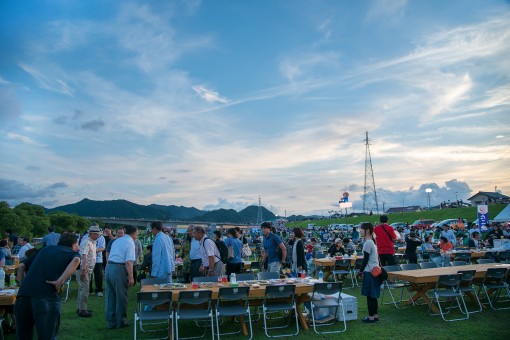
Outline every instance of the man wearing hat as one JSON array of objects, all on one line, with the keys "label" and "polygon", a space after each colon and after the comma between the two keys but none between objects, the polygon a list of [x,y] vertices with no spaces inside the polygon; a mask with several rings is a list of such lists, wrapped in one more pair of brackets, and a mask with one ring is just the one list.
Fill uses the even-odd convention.
[{"label": "man wearing hat", "polygon": [[346,253],[343,244],[343,240],[340,238],[336,238],[334,244],[331,245],[328,251],[329,256],[333,257],[336,256],[344,255]]},{"label": "man wearing hat", "polygon": [[88,230],[88,235],[85,241],[81,242],[79,253],[81,257],[81,263],[80,270],[78,270],[76,275],[79,285],[77,303],[77,312],[80,317],[89,317],[93,315],[87,308],[88,305],[89,289],[91,275],[94,269],[96,261],[96,242],[101,234],[101,231],[98,225],[92,225]]}]

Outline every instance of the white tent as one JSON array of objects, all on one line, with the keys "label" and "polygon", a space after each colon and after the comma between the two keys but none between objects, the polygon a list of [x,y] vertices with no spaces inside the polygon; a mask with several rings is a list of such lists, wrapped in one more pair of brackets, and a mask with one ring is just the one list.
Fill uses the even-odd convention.
[{"label": "white tent", "polygon": [[510,204],[509,204],[494,218],[494,222],[503,222],[510,221]]}]

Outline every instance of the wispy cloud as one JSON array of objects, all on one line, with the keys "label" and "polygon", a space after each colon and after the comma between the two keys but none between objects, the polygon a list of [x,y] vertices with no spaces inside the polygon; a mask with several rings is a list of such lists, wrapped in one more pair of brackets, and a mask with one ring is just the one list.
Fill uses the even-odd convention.
[{"label": "wispy cloud", "polygon": [[30,138],[30,137],[22,135],[15,133],[10,133],[12,132],[6,134],[7,139],[15,141],[19,141],[26,144],[37,146],[44,146],[46,145],[37,142]]},{"label": "wispy cloud", "polygon": [[[65,78],[67,78],[59,68],[54,66],[53,65],[52,70],[46,69],[45,73],[28,64],[20,63],[19,66],[27,73],[34,78],[38,86],[43,89],[71,96],[75,93],[74,89],[68,84],[68,80],[64,80],[59,78],[58,73]],[[47,68],[51,65],[46,65]]]},{"label": "wispy cloud", "polygon": [[200,97],[207,102],[212,103],[216,102],[223,103],[228,103],[227,99],[220,96],[219,93],[214,91],[207,88],[203,85],[196,85],[198,86],[193,86],[192,88],[195,92]]}]

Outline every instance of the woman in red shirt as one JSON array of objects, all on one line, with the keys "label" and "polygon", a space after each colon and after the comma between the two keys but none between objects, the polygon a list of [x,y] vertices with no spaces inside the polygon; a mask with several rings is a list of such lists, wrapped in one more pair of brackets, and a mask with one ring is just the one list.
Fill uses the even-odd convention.
[{"label": "woman in red shirt", "polygon": [[453,249],[453,244],[450,242],[449,242],[447,238],[443,236],[441,236],[439,246],[442,252],[445,253],[448,251],[454,250]]}]

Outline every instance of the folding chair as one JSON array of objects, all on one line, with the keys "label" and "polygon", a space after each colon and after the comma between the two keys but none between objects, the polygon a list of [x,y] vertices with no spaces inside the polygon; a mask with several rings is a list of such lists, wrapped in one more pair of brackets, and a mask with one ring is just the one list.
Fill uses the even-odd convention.
[{"label": "folding chair", "polygon": [[163,284],[167,283],[167,281],[166,279],[158,278],[145,278],[147,279],[142,279],[140,282],[141,286],[159,284]]},{"label": "folding chair", "polygon": [[[275,285],[273,286],[266,286],[266,293],[264,297],[262,308],[263,312],[264,329],[266,337],[275,337],[294,336],[299,333],[299,329],[298,318],[295,300],[295,285]],[[289,334],[271,335],[268,334],[268,329],[289,328],[291,313],[289,313],[287,325],[268,327],[266,317],[267,312],[288,312],[293,310],[294,312],[296,327],[296,333]]]},{"label": "folding chair", "polygon": [[479,259],[475,262],[478,264],[484,264],[495,263],[497,262],[493,259]]},{"label": "folding chair", "polygon": [[454,261],[464,261],[468,263],[469,264],[471,260],[471,254],[470,252],[466,253],[457,252],[454,256]]},{"label": "folding chair", "polygon": [[254,279],[254,274],[250,273],[242,273],[240,274],[236,274],[236,279],[238,282],[243,281],[255,280]]},{"label": "folding chair", "polygon": [[353,276],[351,272],[351,260],[349,259],[343,259],[341,260],[337,260],[336,259],[334,268],[332,272],[335,282],[338,282],[338,276],[341,275],[348,276],[346,275],[351,275],[351,286],[347,288],[353,288],[354,286],[354,280]]},{"label": "folding chair", "polygon": [[260,262],[251,262],[250,267],[251,268],[247,271],[253,273],[256,271],[259,271],[260,273]]},{"label": "folding chair", "polygon": [[357,279],[357,274],[360,272],[361,266],[363,262],[363,258],[357,258],[355,261],[354,265],[351,268],[351,274],[355,281],[356,286],[359,287],[359,283]]},{"label": "folding chair", "polygon": [[226,288],[219,288],[218,299],[216,305],[216,327],[218,339],[220,339],[220,335],[228,335],[241,333],[243,324],[241,322],[241,328],[238,332],[220,333],[219,325],[218,321],[220,317],[248,316],[248,320],[250,331],[250,336],[249,340],[251,340],[253,336],[251,315],[249,303],[249,287],[230,287]]},{"label": "folding chair", "polygon": [[417,265],[419,264],[410,263],[412,264],[407,263],[409,264],[401,264],[399,265],[402,271],[409,270],[417,270],[421,268]]},{"label": "folding chair", "polygon": [[210,322],[212,339],[214,339],[214,321],[212,307],[212,290],[198,290],[196,291],[180,291],[177,306],[175,310],[175,335],[176,339],[194,339],[204,337],[206,333],[207,327],[203,327],[205,332],[200,336],[183,338],[179,336],[179,320],[209,320]]},{"label": "folding chair", "polygon": [[[164,324],[168,325],[164,329],[168,330],[170,323],[173,318],[171,306],[172,306],[172,292],[137,292],[137,307],[134,316],[134,339],[137,340],[137,321],[141,332],[155,332],[163,329],[143,329],[144,325]],[[168,304],[168,309],[160,310],[155,309],[154,307],[158,306]],[[159,339],[168,339],[168,334],[167,336]],[[145,308],[147,306],[153,307],[149,309]]]},{"label": "folding chair", "polygon": [[453,267],[454,266],[463,266],[468,265],[468,262],[464,261],[451,261],[449,264],[449,266]]},{"label": "folding chair", "polygon": [[[490,306],[493,310],[510,309],[510,307],[502,307],[496,308],[495,306],[502,290],[506,291],[507,296],[510,298],[510,291],[507,281],[506,283],[507,275],[507,268],[488,268],[485,276],[483,280],[479,289],[478,293],[479,295],[483,287],[485,294]],[[491,294],[495,297],[492,300],[490,297]],[[489,294],[489,289],[492,292]]]},{"label": "folding chair", "polygon": [[208,276],[204,277],[196,277],[193,279],[195,282],[202,283],[210,283],[212,282],[217,283],[218,277],[216,276]]},{"label": "folding chair", "polygon": [[[66,290],[65,297],[63,298],[61,298],[61,302],[63,303],[67,301],[69,297],[70,284],[72,276],[72,275],[65,281],[64,285],[65,285],[65,292]],[[64,289],[64,288],[61,288],[61,292]]]},{"label": "folding chair", "polygon": [[[381,305],[388,305],[392,304],[398,309],[403,309],[411,306],[404,307],[400,307],[398,304],[405,300],[403,298],[404,289],[408,290],[409,297],[411,298],[411,295],[409,291],[410,284],[405,282],[397,281],[393,281],[385,280],[383,283],[383,288],[381,296]],[[391,265],[390,266],[386,266],[382,267],[389,273],[390,272],[402,271],[399,265]],[[384,303],[384,295],[386,289],[390,295],[392,302]],[[392,290],[401,289],[399,301],[395,300],[395,296],[394,296],[392,291]]]},{"label": "folding chair", "polygon": [[510,251],[500,251],[498,257],[499,257],[499,261],[502,262],[510,260]]},{"label": "folding chair", "polygon": [[[435,253],[429,253],[429,257],[431,261],[437,263],[439,267],[443,267],[445,263],[445,260],[443,256],[441,254]],[[450,262],[448,261],[446,261],[446,262]]]},{"label": "folding chair", "polygon": [[[440,313],[439,313],[444,321],[452,321],[467,320],[469,317],[469,313],[466,306],[464,299],[463,294],[459,289],[462,274],[450,274],[446,275],[440,275],[436,284],[435,288],[433,292],[433,298],[430,302],[428,311],[429,315],[438,315],[431,312],[431,307],[434,300],[435,299],[438,305]],[[450,319],[446,319],[445,316],[447,314],[453,309],[453,303],[454,299],[457,303],[457,308],[466,316],[462,318]],[[441,299],[447,299],[450,301],[450,305],[445,313],[441,304]],[[461,309],[463,305],[464,309]],[[461,300],[462,306],[460,303]]]},{"label": "folding chair", "polygon": [[437,263],[433,262],[423,262],[419,264],[420,269],[426,269],[437,268],[439,267]]},{"label": "folding chair", "polygon": [[474,287],[473,282],[476,271],[477,270],[460,270],[456,273],[462,274],[461,279],[459,286],[459,291],[463,293],[464,295],[468,293],[472,293],[470,294],[475,297],[479,307],[479,310],[471,311],[468,310],[468,313],[474,313],[481,312],[483,308],[479,299],[476,293],[476,289]]},{"label": "folding chair", "polygon": [[260,272],[258,273],[257,274],[257,279],[260,280],[265,280],[278,279],[280,278],[279,273],[275,272]]},{"label": "folding chair", "polygon": [[[347,327],[345,317],[345,311],[341,295],[342,287],[343,282],[336,282],[334,283],[318,283],[314,284],[314,287],[311,300],[311,307],[312,323],[314,331],[318,334],[327,334],[345,332]],[[318,325],[316,324],[315,315],[314,311],[316,307],[319,308],[330,308],[335,307],[335,311],[333,315],[333,320],[329,323],[322,323]],[[342,313],[343,317],[344,328],[342,330],[330,331],[319,332],[316,327],[323,326],[329,326],[334,324],[336,317],[338,313],[338,308],[341,308]],[[314,303],[314,299],[317,295],[323,294],[321,295],[331,296],[338,293],[338,298],[333,299],[329,299],[327,306],[316,306]]]}]

